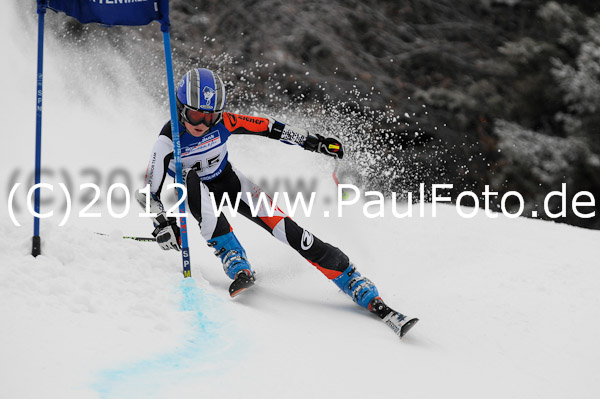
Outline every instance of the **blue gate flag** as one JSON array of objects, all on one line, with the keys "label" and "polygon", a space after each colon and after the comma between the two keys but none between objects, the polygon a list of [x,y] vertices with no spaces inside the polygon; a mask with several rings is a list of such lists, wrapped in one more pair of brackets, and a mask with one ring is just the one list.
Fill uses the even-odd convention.
[{"label": "blue gate flag", "polygon": [[145,25],[150,23],[155,20],[161,22],[161,29],[164,33],[168,30],[169,20],[169,11],[168,0],[38,0],[38,3],[45,2],[47,7],[58,12],[63,12],[68,15],[75,18],[82,23],[89,23],[94,22],[109,26],[123,25],[134,26]]},{"label": "blue gate flag", "polygon": [[[176,177],[178,183],[182,183],[181,151],[179,137],[174,85],[169,28],[169,0],[37,0],[39,24],[38,29],[38,80],[36,106],[36,142],[35,179],[36,185],[40,182],[41,160],[41,138],[43,62],[43,45],[44,17],[47,8],[57,12],[62,12],[82,23],[97,23],[108,26],[124,25],[129,26],[135,26],[146,25],[156,20],[161,24],[165,48],[165,59],[170,102],[172,135],[174,144],[174,155],[176,163]],[[180,216],[183,271],[184,277],[191,277],[191,266],[187,234],[187,224],[185,216]],[[39,218],[34,215],[34,232],[32,250],[32,255],[35,257],[41,254],[41,243],[39,233]],[[38,188],[35,194],[35,212],[39,214],[40,197]],[[185,205],[182,199],[183,190],[178,189],[178,196],[181,201],[180,208],[181,215],[185,213]]]}]

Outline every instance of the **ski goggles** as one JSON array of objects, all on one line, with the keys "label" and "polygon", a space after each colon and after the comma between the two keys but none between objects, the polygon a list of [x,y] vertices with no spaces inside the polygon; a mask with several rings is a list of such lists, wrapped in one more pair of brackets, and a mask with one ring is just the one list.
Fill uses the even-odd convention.
[{"label": "ski goggles", "polygon": [[202,123],[209,127],[216,125],[220,120],[222,116],[222,111],[214,112],[210,112],[193,109],[186,106],[184,106],[182,113],[183,120],[194,126],[200,125]]}]

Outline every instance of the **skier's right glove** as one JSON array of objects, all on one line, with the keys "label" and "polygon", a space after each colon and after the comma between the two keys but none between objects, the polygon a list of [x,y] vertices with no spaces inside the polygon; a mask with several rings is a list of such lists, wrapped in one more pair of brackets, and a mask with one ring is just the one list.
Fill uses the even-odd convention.
[{"label": "skier's right glove", "polygon": [[164,250],[174,249],[178,251],[181,249],[181,245],[180,230],[176,223],[176,219],[172,217],[167,218],[164,212],[160,213],[154,220],[155,229],[152,234],[161,248]]},{"label": "skier's right glove", "polygon": [[318,134],[315,135],[309,134],[306,139],[303,145],[304,149],[315,152],[317,152],[336,158],[342,159],[344,154],[343,146],[340,140],[334,137],[324,137]]}]

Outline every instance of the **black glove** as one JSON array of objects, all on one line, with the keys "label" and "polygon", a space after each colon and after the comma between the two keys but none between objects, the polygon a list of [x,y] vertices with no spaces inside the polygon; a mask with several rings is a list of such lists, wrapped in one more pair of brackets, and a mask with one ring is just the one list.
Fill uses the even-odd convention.
[{"label": "black glove", "polygon": [[309,134],[306,139],[303,145],[304,149],[315,152],[317,152],[333,157],[337,158],[342,159],[344,154],[343,146],[340,140],[336,138],[332,137],[324,137],[318,134],[315,135]]},{"label": "black glove", "polygon": [[167,218],[164,212],[159,214],[154,220],[155,229],[152,234],[161,248],[164,250],[174,249],[178,251],[181,249],[181,245],[180,230],[176,223],[176,219],[172,217]]}]

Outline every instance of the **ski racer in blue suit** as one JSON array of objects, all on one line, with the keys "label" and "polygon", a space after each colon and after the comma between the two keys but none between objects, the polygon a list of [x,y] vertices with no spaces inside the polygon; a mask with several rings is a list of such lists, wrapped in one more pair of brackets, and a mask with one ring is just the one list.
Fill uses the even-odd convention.
[{"label": "ski racer in blue suit", "polygon": [[[318,152],[331,157],[344,158],[344,149],[342,143],[334,137],[324,137],[270,118],[242,115],[225,112],[226,96],[224,85],[219,76],[210,69],[196,68],[187,72],[178,84],[176,94],[181,147],[181,156],[187,192],[187,206],[199,225],[201,234],[222,262],[225,273],[233,280],[229,290],[232,297],[254,284],[255,276],[244,249],[223,213],[215,217],[209,193],[213,194],[217,204],[221,203],[223,196],[228,195],[232,202],[241,193],[238,211],[268,231],[279,240],[290,246],[361,306],[370,310],[390,325],[400,337],[419,319],[410,318],[392,310],[382,300],[375,285],[359,273],[346,255],[338,248],[321,240],[298,225],[276,206],[273,215],[267,214],[266,207],[260,207],[258,214],[252,215],[251,208],[255,209],[262,190],[231,164],[228,157],[227,142],[231,135],[246,134],[262,136],[289,144],[295,144],[309,151]],[[174,150],[170,121],[163,127],[153,147],[144,182],[150,187],[150,198],[139,192],[135,196],[144,209],[148,200],[152,212],[159,215],[153,219],[155,229],[153,233],[162,249],[180,250],[180,232],[175,219],[166,216],[160,195],[167,174],[174,175],[175,167],[173,155]]]}]

